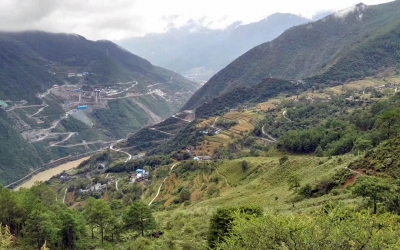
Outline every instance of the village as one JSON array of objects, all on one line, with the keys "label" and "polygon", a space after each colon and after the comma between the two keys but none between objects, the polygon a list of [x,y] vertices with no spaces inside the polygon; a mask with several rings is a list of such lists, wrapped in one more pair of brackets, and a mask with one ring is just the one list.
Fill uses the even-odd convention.
[{"label": "village", "polygon": [[133,187],[133,185],[148,186],[151,184],[151,176],[149,172],[143,169],[137,169],[129,174],[124,174],[124,175],[112,173],[105,173],[105,169],[99,169],[97,168],[89,171],[76,172],[75,170],[64,172],[52,181],[65,185],[65,202],[69,202],[69,204],[75,203],[77,201],[91,197],[99,198],[104,196],[106,191],[109,190],[117,191],[122,189],[126,191],[126,188]]}]

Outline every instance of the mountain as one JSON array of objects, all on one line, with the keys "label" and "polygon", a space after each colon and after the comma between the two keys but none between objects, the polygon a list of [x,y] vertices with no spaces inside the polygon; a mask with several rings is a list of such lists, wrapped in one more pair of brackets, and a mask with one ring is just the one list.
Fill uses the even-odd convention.
[{"label": "mountain", "polygon": [[[156,82],[164,83],[175,91],[177,85],[185,91],[194,90],[197,85],[170,71],[153,65],[149,62],[108,41],[90,41],[81,36],[73,34],[57,34],[35,31],[27,32],[0,32],[1,54],[0,63],[1,67],[0,76],[1,81],[0,90],[0,99],[22,100],[21,99],[33,100],[37,92],[43,92],[44,87],[50,87],[55,83],[61,83],[68,80],[68,73],[79,72],[91,72],[90,77],[85,78],[84,84],[107,84],[134,80],[143,81],[145,85]],[[174,81],[170,82],[172,77]]]},{"label": "mountain", "polygon": [[0,134],[0,184],[8,184],[40,168],[45,164],[63,157],[79,155],[96,151],[142,128],[159,122],[176,113],[200,85],[190,81],[175,72],[153,65],[148,61],[133,54],[109,41],[90,41],[81,36],[73,34],[56,34],[37,31],[25,32],[0,32],[0,130],[6,132]]},{"label": "mountain", "polygon": [[[193,109],[225,92],[237,87],[255,85],[265,78],[270,77],[288,79],[305,79],[316,75],[329,74],[334,71],[338,72],[340,67],[342,78],[334,73],[335,77],[314,78],[310,82],[325,83],[332,81],[341,81],[345,78],[355,79],[375,74],[381,67],[396,66],[399,49],[396,38],[400,15],[400,1],[390,2],[390,3],[373,6],[367,6],[363,4],[358,4],[352,8],[335,13],[318,21],[291,28],[272,41],[257,46],[245,53],[215,75],[198,91],[192,96],[183,109]],[[366,60],[358,60],[360,56],[365,57]],[[352,61],[351,66],[345,63]]]},{"label": "mountain", "polygon": [[149,60],[153,63],[173,70],[182,74],[202,80],[206,80],[233,60],[254,46],[273,39],[280,35],[283,31],[293,26],[309,22],[310,20],[291,14],[276,13],[258,22],[245,25],[239,23],[235,23],[223,30],[212,30],[204,27],[193,21],[181,28],[174,28],[163,34],[150,34],[143,37],[134,38],[120,42],[121,45],[134,53],[143,57]]}]

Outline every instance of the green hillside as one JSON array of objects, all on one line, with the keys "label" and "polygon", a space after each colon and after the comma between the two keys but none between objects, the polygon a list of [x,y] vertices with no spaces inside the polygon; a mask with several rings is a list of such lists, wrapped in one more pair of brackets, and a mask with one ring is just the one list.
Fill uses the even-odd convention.
[{"label": "green hillside", "polygon": [[27,174],[30,171],[38,167],[43,163],[38,153],[33,146],[27,143],[13,126],[8,119],[6,114],[7,113],[0,109],[0,131],[1,129],[0,138],[0,183],[9,183],[14,180],[21,178]]},{"label": "green hillside", "polygon": [[[321,20],[291,28],[284,32],[281,36],[270,42],[262,44],[252,49],[238,58],[211,78],[187,103],[183,109],[192,109],[236,87],[253,85],[268,77],[287,79],[305,79],[326,72],[334,71],[330,77],[320,78],[311,81],[316,82],[337,81],[342,82],[346,79],[360,79],[366,76],[370,76],[383,67],[396,66],[397,62],[397,56],[390,53],[397,50],[397,44],[392,45],[382,42],[382,37],[387,35],[395,43],[395,35],[392,31],[397,26],[400,15],[400,1],[395,1],[390,3],[374,6],[366,6],[362,4],[357,5],[352,11],[335,13]],[[384,57],[390,54],[389,59]],[[349,67],[348,62],[352,63]],[[344,70],[343,74],[340,70]]]},{"label": "green hillside", "polygon": [[74,73],[89,72],[90,74],[84,81],[89,84],[98,84],[105,85],[118,82],[126,82],[134,80],[141,81],[146,86],[156,82],[168,83],[164,90],[170,92],[174,92],[178,89],[182,91],[194,91],[198,86],[194,83],[189,81],[177,74],[161,68],[154,66],[149,62],[129,52],[109,41],[90,41],[81,36],[72,34],[57,34],[35,31],[27,32],[4,32],[0,33],[1,48],[4,50],[0,59],[1,66],[1,81],[0,98],[5,99],[19,100],[23,99],[34,100],[36,93],[41,92],[55,84],[61,84],[65,80],[69,81],[67,73]]},{"label": "green hillside", "polygon": [[[108,147],[113,140],[124,138],[130,133],[134,133],[144,127],[157,123],[178,111],[199,86],[195,83],[190,81],[175,72],[156,66],[109,41],[90,41],[81,36],[73,34],[57,34],[38,31],[28,31],[24,32],[0,32],[0,100],[8,106],[1,109],[4,131],[9,131],[2,140],[0,167],[2,170],[0,183],[6,185],[32,172],[43,164],[62,157],[96,151],[101,148]],[[77,106],[88,106],[87,112],[75,112]],[[102,100],[94,95],[96,90],[102,90]]]},{"label": "green hillside", "polygon": [[307,85],[300,84],[300,85],[285,80],[268,78],[253,86],[245,87],[239,87],[225,93],[203,104],[196,109],[196,113],[197,117],[202,118],[217,115],[230,109],[236,108],[240,105],[255,106],[253,105],[267,100],[272,97],[275,97],[279,95],[294,95],[307,89]]},{"label": "green hillside", "polygon": [[[171,249],[175,250],[238,249],[262,250],[267,249],[400,249],[400,219],[400,106],[399,35],[400,0],[375,6],[358,5],[353,9],[336,13],[320,21],[290,29],[274,41],[259,46],[245,54],[215,76],[182,109],[195,109],[174,113],[192,89],[179,80],[174,84],[176,75],[154,66],[161,75],[144,78],[149,72],[143,61],[137,64],[108,42],[100,42],[108,61],[96,60],[89,63],[91,67],[124,77],[131,76],[125,69],[137,67],[136,79],[100,87],[95,91],[91,81],[101,82],[103,78],[99,73],[53,89],[44,95],[40,104],[7,101],[11,106],[0,110],[0,139],[0,182],[7,183],[55,157],[104,149],[94,154],[75,168],[53,177],[44,183],[37,183],[29,189],[13,191],[0,187],[0,249]],[[26,47],[36,46],[33,39]],[[61,60],[75,60],[77,55]],[[36,48],[44,57],[44,49]],[[127,140],[117,140],[127,135]]]}]

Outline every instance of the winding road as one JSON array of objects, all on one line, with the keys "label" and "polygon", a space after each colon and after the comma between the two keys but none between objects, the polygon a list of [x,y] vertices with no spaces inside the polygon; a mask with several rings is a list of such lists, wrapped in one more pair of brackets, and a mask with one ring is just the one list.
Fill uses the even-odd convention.
[{"label": "winding road", "polygon": [[172,115],[172,117],[189,123],[192,121],[186,120],[185,119],[175,116],[177,115]]},{"label": "winding road", "polygon": [[277,142],[277,139],[273,137],[269,134],[265,132],[265,128],[264,130],[265,125],[262,126],[262,131],[263,135],[267,136],[271,141],[272,139],[272,142]]},{"label": "winding road", "polygon": [[40,108],[37,112],[33,114],[28,116],[30,118],[38,114],[44,110],[45,108],[49,106],[48,104],[44,103],[44,106]]},{"label": "winding road", "polygon": [[292,120],[291,119],[287,117],[287,110],[284,110],[282,113],[283,117],[288,120],[292,122]]},{"label": "winding road", "polygon": [[[117,152],[121,152],[127,155],[128,157],[125,161],[125,163],[132,159],[132,155],[127,152],[123,151],[120,149],[114,149],[114,147],[115,143],[113,144],[110,145],[110,149]],[[117,143],[123,140],[122,138],[120,141],[119,139],[116,143]]]},{"label": "winding road", "polygon": [[[158,189],[157,193],[153,199],[152,199],[148,205],[148,206],[152,206],[151,205],[158,196],[161,190],[162,186],[168,177],[169,176],[165,177],[163,181],[160,185]],[[174,163],[176,164],[173,164],[169,172],[170,175],[171,173],[172,172],[174,168],[178,163]]]},{"label": "winding road", "polygon": [[52,143],[54,142],[50,143],[50,147],[58,146],[58,144],[62,143],[70,139],[75,133],[76,132],[71,132],[67,133],[57,133],[60,134],[68,134],[68,136],[62,140],[58,142]]}]

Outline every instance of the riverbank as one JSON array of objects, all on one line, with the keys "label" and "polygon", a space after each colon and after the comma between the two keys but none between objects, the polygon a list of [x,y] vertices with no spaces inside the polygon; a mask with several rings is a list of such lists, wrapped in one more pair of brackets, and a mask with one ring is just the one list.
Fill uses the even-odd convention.
[{"label": "riverbank", "polygon": [[43,182],[48,180],[52,177],[56,175],[60,174],[64,171],[66,171],[77,167],[81,163],[86,160],[90,158],[88,157],[84,157],[77,160],[67,162],[58,166],[46,170],[38,173],[32,176],[30,179],[23,183],[15,187],[14,190],[18,190],[22,187],[27,188],[31,188],[29,187],[33,186],[36,181],[41,181]]}]

